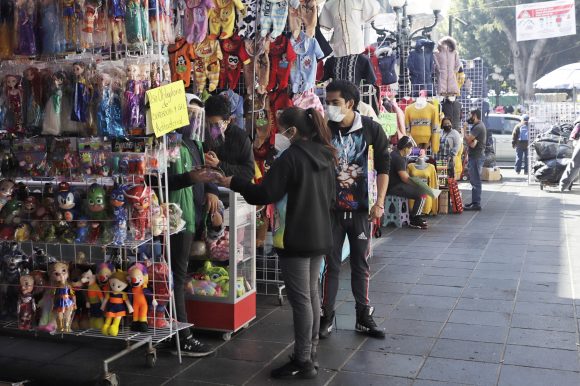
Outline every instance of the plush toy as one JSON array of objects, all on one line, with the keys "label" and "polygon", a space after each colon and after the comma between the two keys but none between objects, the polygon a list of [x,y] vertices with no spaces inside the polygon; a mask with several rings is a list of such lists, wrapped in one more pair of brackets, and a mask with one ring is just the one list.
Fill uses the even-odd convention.
[{"label": "plush toy", "polygon": [[109,280],[110,290],[107,294],[101,308],[105,313],[105,322],[101,330],[104,335],[117,336],[121,319],[129,313],[133,313],[133,308],[125,291],[128,285],[127,280],[127,273],[118,270],[117,272],[113,273]]},{"label": "plush toy", "polygon": [[90,327],[88,302],[87,298],[88,280],[88,275],[93,275],[89,266],[82,263],[76,263],[71,264],[70,275],[70,279],[76,298],[76,308],[72,324],[72,329],[76,330],[80,329],[84,330]]},{"label": "plush toy", "polygon": [[36,305],[33,294],[34,284],[34,278],[30,275],[25,275],[20,277],[20,294],[17,305],[18,323],[18,328],[22,330],[31,330],[34,319],[35,319]]},{"label": "plush toy", "polygon": [[227,270],[223,267],[217,266],[213,266],[210,261],[206,261],[203,267],[200,272],[201,273],[207,276],[208,280],[218,285],[224,297],[227,297],[229,293],[229,274]]},{"label": "plush toy", "polygon": [[129,299],[134,307],[133,317],[133,321],[131,325],[131,331],[148,332],[148,326],[147,317],[148,313],[148,303],[151,303],[152,307],[157,307],[157,301],[153,297],[153,293],[147,288],[148,282],[148,272],[146,266],[140,263],[136,263],[128,269],[128,278],[131,286],[131,290],[129,294]]},{"label": "plush toy", "polygon": [[65,182],[61,182],[58,186],[57,196],[56,200],[59,210],[56,214],[57,226],[57,236],[60,237],[63,242],[68,243],[73,241],[76,236],[72,229],[74,222],[77,218],[78,214],[78,195],[71,189],[69,184]]},{"label": "plush toy", "polygon": [[8,201],[12,198],[14,192],[15,182],[9,179],[4,179],[0,181],[0,211]]},{"label": "plush toy", "polygon": [[79,216],[76,226],[76,232],[75,243],[79,243],[82,244],[87,242],[89,233],[88,223],[88,219],[84,216]]},{"label": "plush toy", "polygon": [[104,231],[105,226],[103,221],[107,220],[106,203],[106,194],[105,189],[100,185],[95,183],[89,186],[87,193],[87,213],[91,221],[88,242],[92,244],[96,243],[101,237],[101,236]]},{"label": "plush toy", "polygon": [[242,297],[246,292],[246,285],[244,277],[238,277],[236,280],[236,297]]},{"label": "plush toy", "polygon": [[101,307],[104,300],[104,295],[97,283],[96,276],[90,269],[82,274],[81,280],[86,288],[87,290],[85,307],[89,309],[89,324],[91,328],[100,330],[103,326],[103,314]]},{"label": "plush toy", "polygon": [[17,226],[14,233],[14,240],[17,242],[24,242],[30,240],[31,236],[32,230],[31,226],[27,223],[22,223]]},{"label": "plush toy", "polygon": [[42,311],[36,313],[37,321],[37,328],[39,331],[52,332],[56,329],[55,320],[52,314],[52,291],[47,290],[48,276],[46,271],[36,270],[31,273],[34,279],[34,290],[33,292],[37,308]]},{"label": "plush toy", "polygon": [[151,202],[151,189],[144,185],[136,185],[126,190],[125,195],[126,197],[131,204],[132,208],[130,218],[135,240],[145,240],[146,231],[150,225],[150,212],[149,210]]},{"label": "plush toy", "polygon": [[19,294],[18,288],[20,283],[20,277],[28,271],[29,260],[27,256],[18,248],[18,244],[14,243],[3,243],[0,264],[0,311],[1,315],[16,314],[17,302]]},{"label": "plush toy", "polygon": [[151,231],[153,236],[155,237],[159,236],[165,232],[166,226],[166,219],[165,214],[162,210],[158,199],[156,194],[152,190],[151,195]]},{"label": "plush toy", "polygon": [[101,291],[105,292],[109,291],[109,285],[108,281],[111,276],[115,271],[114,265],[110,263],[102,263],[98,265],[96,275],[98,284],[101,290]]},{"label": "plush toy", "polygon": [[196,274],[188,281],[186,286],[187,290],[190,294],[195,295],[217,297],[223,296],[220,288],[217,283],[212,282],[208,280],[207,276],[200,274]]},{"label": "plush toy", "polygon": [[125,192],[127,188],[124,184],[119,186],[115,186],[111,194],[110,201],[111,206],[113,209],[113,216],[114,220],[113,225],[113,243],[119,246],[124,244],[127,237],[127,230],[128,212],[125,204],[126,204]]},{"label": "plush toy", "polygon": [[41,270],[43,271],[48,270],[49,266],[58,261],[54,257],[47,254],[44,249],[40,248],[34,248],[34,254],[30,256],[30,264],[33,270]]},{"label": "plush toy", "polygon": [[165,328],[169,326],[169,323],[166,317],[168,304],[170,299],[169,276],[169,267],[167,263],[163,261],[153,262],[153,259],[148,259],[148,269],[150,273],[150,282],[153,288],[157,305],[149,308],[148,313],[148,323],[156,328]]},{"label": "plush toy", "polygon": [[54,288],[53,293],[53,306],[52,310],[55,315],[57,332],[71,332],[71,326],[73,314],[76,308],[76,300],[74,291],[72,287],[68,282],[69,276],[69,267],[67,263],[61,262],[57,262],[51,265],[49,273],[51,284]]}]

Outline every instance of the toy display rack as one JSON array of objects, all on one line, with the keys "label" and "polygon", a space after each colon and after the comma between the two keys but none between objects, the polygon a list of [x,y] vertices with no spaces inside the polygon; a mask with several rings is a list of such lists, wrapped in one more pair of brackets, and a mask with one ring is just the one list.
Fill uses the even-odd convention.
[{"label": "toy display rack", "polygon": [[[530,118],[529,125],[529,138],[528,165],[528,184],[535,184],[539,182],[534,179],[533,172],[535,163],[538,162],[533,145],[534,140],[545,131],[549,129],[553,126],[568,123],[572,124],[577,115],[576,106],[574,102],[527,102],[525,107]],[[546,184],[542,182],[541,189]]]}]

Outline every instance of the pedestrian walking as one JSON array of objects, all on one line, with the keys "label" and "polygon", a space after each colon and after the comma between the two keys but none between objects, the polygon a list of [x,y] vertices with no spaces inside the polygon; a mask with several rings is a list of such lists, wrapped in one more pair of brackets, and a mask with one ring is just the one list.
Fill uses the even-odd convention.
[{"label": "pedestrian walking", "polygon": [[522,162],[524,166],[523,169],[525,174],[528,174],[528,157],[529,135],[529,115],[525,114],[521,116],[521,122],[514,127],[512,134],[512,146],[516,152],[516,159],[514,167],[517,174],[519,175],[522,169]]},{"label": "pedestrian walking", "polygon": [[[355,329],[372,337],[385,337],[384,329],[378,328],[372,316],[374,309],[370,305],[368,296],[370,272],[368,260],[370,249],[371,232],[370,221],[381,218],[384,212],[384,204],[389,178],[390,157],[388,151],[388,140],[381,126],[367,117],[362,116],[357,110],[360,99],[359,89],[352,83],[341,79],[330,83],[326,89],[327,113],[334,147],[338,150],[338,163],[335,179],[337,193],[336,202],[331,211],[333,243],[332,251],[325,259],[326,264],[323,274],[323,312],[320,323],[320,337],[325,338],[329,336],[333,328],[336,298],[338,290],[344,239],[348,236],[350,248],[351,285],[356,304],[356,320]],[[368,167],[369,149],[372,145],[374,156],[374,167],[377,173],[377,202],[369,209],[369,190]]]},{"label": "pedestrian walking", "polygon": [[[485,158],[484,154],[486,143],[486,128],[481,119],[481,112],[478,108],[470,112],[470,117],[463,127],[463,135],[468,147],[468,167],[470,182],[472,186],[472,199],[471,203],[464,206],[464,210],[471,211],[481,211],[481,201],[482,189],[481,174]],[[467,129],[467,124],[472,125],[468,134]]]},{"label": "pedestrian walking", "polygon": [[260,184],[252,184],[246,177],[223,177],[220,184],[242,194],[248,203],[255,205],[276,204],[276,213],[274,235],[274,245],[280,258],[280,266],[287,294],[293,313],[295,345],[290,362],[270,372],[273,378],[314,378],[317,374],[318,365],[316,353],[320,316],[320,299],[318,291],[320,267],[324,255],[328,254],[332,247],[330,208],[335,195],[335,178],[336,150],[331,144],[331,134],[322,115],[313,108],[305,110],[295,107],[283,111],[278,120],[279,133],[276,139],[277,147],[282,153],[273,163]]}]

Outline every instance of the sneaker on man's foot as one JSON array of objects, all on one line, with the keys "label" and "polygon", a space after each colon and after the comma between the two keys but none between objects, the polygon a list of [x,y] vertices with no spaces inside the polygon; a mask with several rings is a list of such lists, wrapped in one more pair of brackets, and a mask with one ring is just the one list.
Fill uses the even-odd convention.
[{"label": "sneaker on man's foot", "polygon": [[372,317],[375,308],[368,306],[364,308],[356,311],[356,321],[355,330],[359,332],[363,333],[372,337],[381,338],[385,338],[385,333],[384,329],[380,329]]},{"label": "sneaker on man's foot", "polygon": [[322,315],[320,319],[319,336],[320,339],[325,339],[329,337],[332,332],[334,325],[335,313],[333,312],[328,312],[324,310],[323,311]]},{"label": "sneaker on man's foot", "polygon": [[[216,349],[208,345],[204,344],[191,336],[190,337],[180,340],[181,354],[182,356],[191,357],[203,357],[208,356],[214,353]],[[175,347],[172,351],[173,355],[177,355],[177,351]]]},{"label": "sneaker on man's foot", "polygon": [[414,217],[410,219],[409,227],[415,229],[427,229],[428,225],[427,224],[423,219],[423,222],[420,218],[416,217]]},{"label": "sneaker on man's foot", "polygon": [[278,379],[311,379],[317,376],[318,372],[313,365],[314,364],[310,361],[301,362],[295,359],[293,355],[290,358],[290,362],[282,366],[271,371],[271,377]]}]

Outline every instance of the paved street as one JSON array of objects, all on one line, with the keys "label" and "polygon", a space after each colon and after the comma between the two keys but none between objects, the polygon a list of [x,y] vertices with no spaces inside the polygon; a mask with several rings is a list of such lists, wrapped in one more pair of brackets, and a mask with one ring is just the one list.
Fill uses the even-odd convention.
[{"label": "paved street", "polygon": [[[541,192],[537,186],[528,187],[523,179],[508,175],[502,182],[484,185],[484,210],[479,213],[440,216],[431,220],[429,231],[388,228],[375,245],[372,267],[371,299],[376,308],[375,316],[388,332],[386,340],[369,339],[354,332],[354,304],[350,289],[348,264],[343,267],[337,320],[338,330],[320,344],[319,355],[322,369],[317,380],[294,382],[301,385],[397,385],[433,386],[477,385],[580,386],[579,338],[580,276],[580,193],[577,189],[570,194]],[[168,354],[161,354],[156,369],[145,369],[142,355],[137,353],[116,363],[112,368],[121,375],[122,385],[198,385],[215,384],[252,385],[275,384],[267,378],[270,370],[286,361],[292,345],[291,314],[289,306],[278,307],[276,297],[259,297],[258,321],[225,344],[215,335],[204,335],[204,340],[221,346],[216,357],[198,360],[184,359],[182,366]],[[45,379],[41,384],[49,384],[49,379],[62,385],[77,385],[97,377],[100,366],[99,359],[111,354],[114,348],[109,342],[54,341],[44,342],[0,336],[0,380],[11,377],[30,378],[38,374]],[[78,366],[87,370],[79,373]]]}]

